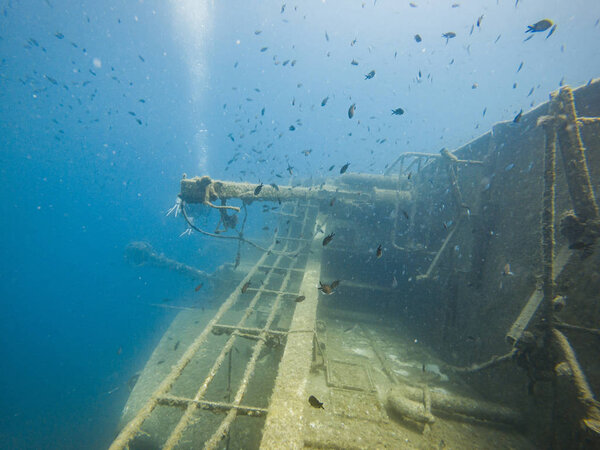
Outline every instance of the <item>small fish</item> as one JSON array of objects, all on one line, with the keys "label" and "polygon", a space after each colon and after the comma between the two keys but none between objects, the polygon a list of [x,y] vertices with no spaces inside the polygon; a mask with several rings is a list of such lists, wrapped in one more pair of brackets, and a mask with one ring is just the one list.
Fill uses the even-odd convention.
[{"label": "small fish", "polygon": [[323,240],[322,245],[325,246],[330,243],[333,239],[335,235],[335,234],[333,231],[332,233],[326,236]]},{"label": "small fish", "polygon": [[359,63],[355,60],[354,59],[351,61],[351,65],[357,66]]},{"label": "small fish", "polygon": [[163,364],[165,361],[166,360],[159,360],[157,363],[157,365]]},{"label": "small fish", "polygon": [[295,129],[296,129],[294,125],[290,125],[289,128],[290,131],[295,131]]},{"label": "small fish", "polygon": [[138,58],[143,62],[145,62],[145,59],[140,55],[138,55]]},{"label": "small fish", "polygon": [[248,289],[251,283],[251,281],[246,282],[242,287],[241,290],[242,293],[246,293],[246,292]]},{"label": "small fish", "polygon": [[510,265],[509,263],[506,263],[503,269],[502,275],[505,276],[513,276],[514,274],[515,273],[511,272]]},{"label": "small fish", "polygon": [[527,31],[526,29],[525,33],[531,32],[532,33],[545,31],[553,25],[552,21],[548,19],[544,19],[532,25],[527,26]]},{"label": "small fish", "polygon": [[117,355],[121,355],[123,351],[122,345],[121,347],[120,345],[117,351]]},{"label": "small fish", "polygon": [[346,163],[346,164],[342,166],[340,170],[340,174],[344,174],[347,170],[350,164],[351,163]]},{"label": "small fish", "polygon": [[255,30],[254,33],[256,35],[260,35],[262,32],[262,30]]},{"label": "small fish", "polygon": [[260,50],[260,52],[264,52],[269,49],[268,48],[268,47],[262,47]]},{"label": "small fish", "polygon": [[279,188],[277,184],[273,183],[271,183],[270,186],[277,191],[279,191]]},{"label": "small fish", "polygon": [[305,300],[305,296],[303,295],[298,296],[295,300],[295,302],[299,303]]},{"label": "small fish", "polygon": [[454,32],[447,32],[442,34],[442,37],[446,38],[446,43],[448,43],[449,39],[455,38],[456,37],[456,33]]},{"label": "small fish", "polygon": [[60,39],[64,39],[64,34],[60,32],[56,32],[55,35],[56,38]]},{"label": "small fish", "polygon": [[522,116],[523,110],[521,109],[519,113],[514,117],[513,122],[514,123],[519,123],[520,120]]},{"label": "small fish", "polygon": [[334,207],[333,206],[335,202],[336,198],[335,197],[331,199],[330,203],[330,207]]},{"label": "small fish", "polygon": [[306,156],[309,156],[311,154],[312,150],[313,149],[307,149],[300,152]]},{"label": "small fish", "polygon": [[203,287],[203,283],[198,284],[195,288],[195,292],[197,292]]},{"label": "small fish", "polygon": [[409,6],[413,8],[417,8],[419,6],[413,2],[411,2],[410,1]]},{"label": "small fish", "polygon": [[331,285],[324,284],[321,282],[319,282],[320,285],[318,289],[326,295],[331,295],[336,287],[337,287],[341,281],[337,280],[333,282],[332,281]]},{"label": "small fish", "polygon": [[329,36],[326,30],[325,32],[325,37],[327,42],[331,41],[330,40]]},{"label": "small fish", "polygon": [[175,344],[173,349],[175,352],[178,348],[180,344],[180,343],[179,339]]},{"label": "small fish", "polygon": [[349,108],[348,111],[348,115],[349,119],[352,119],[354,115],[356,106],[355,106],[354,102]]},{"label": "small fish", "polygon": [[410,220],[409,215],[405,210],[402,210],[402,212],[404,216],[407,220]]},{"label": "small fish", "polygon": [[311,395],[308,400],[310,405],[315,408],[320,409],[318,408],[324,409],[323,404],[323,403],[318,400],[315,396]]},{"label": "small fish", "polygon": [[478,87],[478,83],[476,82],[474,83],[473,84],[471,88],[473,89],[477,89]]},{"label": "small fish", "polygon": [[254,189],[254,196],[259,195],[264,185],[265,184],[261,183]]},{"label": "small fish", "polygon": [[487,111],[487,107],[484,107],[484,109],[482,113],[482,116],[485,117]]},{"label": "small fish", "polygon": [[495,40],[494,43],[495,44],[500,40],[501,36],[501,34],[499,34]]},{"label": "small fish", "polygon": [[533,34],[527,37],[527,38],[523,40],[523,42],[527,42],[528,40],[532,39],[534,35]]},{"label": "small fish", "polygon": [[557,27],[557,26],[558,25],[554,24],[547,35],[545,39],[547,39],[553,34]]},{"label": "small fish", "polygon": [[130,391],[133,390],[134,387],[139,379],[141,374],[139,373],[137,373],[132,376],[129,379],[127,383],[128,387]]},{"label": "small fish", "polygon": [[383,245],[379,244],[376,251],[376,257],[379,258],[382,256],[382,246]]},{"label": "small fish", "polygon": [[365,76],[365,80],[374,78],[376,72],[374,71],[376,70],[373,70],[371,71],[367,74]]},{"label": "small fish", "polygon": [[56,85],[58,84],[57,80],[47,75],[44,75],[44,79],[45,77],[51,84]]},{"label": "small fish", "polygon": [[335,166],[336,165],[331,165],[328,170],[328,171],[332,171]]},{"label": "small fish", "polygon": [[265,107],[264,106],[261,110],[261,116],[264,116],[265,111]]},{"label": "small fish", "polygon": [[326,295],[330,295],[333,291],[330,285],[323,284],[322,282],[319,282],[320,286],[317,288]]},{"label": "small fish", "polygon": [[484,17],[484,15],[482,15],[478,18],[476,23],[478,28],[479,28]]},{"label": "small fish", "polygon": [[397,109],[392,109],[392,115],[400,115],[404,114],[404,110],[401,108],[395,108]]},{"label": "small fish", "polygon": [[422,40],[421,36],[419,34],[415,34],[417,35],[414,35],[414,40],[418,43],[420,43]]},{"label": "small fish", "polygon": [[523,62],[522,60],[517,70],[517,73],[521,71],[520,70],[522,69],[524,63]]},{"label": "small fish", "polygon": [[321,101],[321,105],[322,107],[326,106],[326,105],[328,101],[329,97],[328,96],[322,99],[324,100]]}]

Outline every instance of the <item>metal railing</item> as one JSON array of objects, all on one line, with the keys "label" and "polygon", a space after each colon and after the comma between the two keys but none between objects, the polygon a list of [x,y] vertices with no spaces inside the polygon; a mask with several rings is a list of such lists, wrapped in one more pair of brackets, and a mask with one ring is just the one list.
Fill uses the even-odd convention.
[{"label": "metal railing", "polygon": [[[264,408],[242,404],[261,352],[271,339],[286,339],[287,331],[271,329],[285,297],[298,296],[298,292],[288,291],[292,284],[292,275],[302,273],[306,258],[289,258],[288,252],[302,252],[304,239],[292,236],[293,230],[298,228],[290,224],[285,237],[274,236],[273,242],[223,304],[204,329],[189,346],[179,360],[142,407],[122,430],[112,444],[110,449],[120,449],[127,448],[137,435],[144,433],[141,428],[157,406],[184,408],[184,412],[163,445],[164,449],[171,449],[180,443],[184,432],[198,420],[193,416],[197,410],[209,410],[215,412],[225,412],[225,417],[209,439],[204,443],[204,447],[209,449],[216,448],[221,440],[227,435],[237,415],[256,417],[265,416],[268,411]],[[232,350],[238,338],[248,339],[252,341],[252,354],[246,365],[241,381],[233,399],[227,402],[208,401],[205,396],[217,373]],[[194,396],[190,398],[172,395],[170,392],[184,370],[203,347],[206,347],[208,338],[211,333],[216,335],[225,334],[230,335],[223,345],[207,375],[197,383],[198,387]],[[254,294],[237,325],[227,325],[220,322],[231,308],[237,304],[242,292],[242,288],[259,271],[266,276],[260,288],[245,288],[243,293]],[[317,208],[308,204],[301,205],[297,201],[292,207],[292,215],[299,215],[300,236],[312,235]],[[267,297],[271,298],[275,297],[268,308],[268,317],[263,327],[259,328],[248,326],[246,323],[251,314],[255,313],[258,302]],[[284,275],[279,289],[266,289],[273,274]],[[272,252],[278,238],[283,244],[283,252]],[[270,254],[275,256],[275,262],[265,264]]]}]

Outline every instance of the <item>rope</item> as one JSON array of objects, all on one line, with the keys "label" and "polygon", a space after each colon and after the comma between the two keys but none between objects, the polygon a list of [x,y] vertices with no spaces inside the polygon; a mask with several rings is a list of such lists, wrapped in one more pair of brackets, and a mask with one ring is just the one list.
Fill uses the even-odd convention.
[{"label": "rope", "polygon": [[[544,182],[542,206],[542,233],[541,237],[542,255],[543,277],[543,318],[546,322],[546,326],[551,327],[553,316],[552,302],[554,298],[554,278],[553,267],[555,242],[554,237],[555,205],[556,152],[556,142],[557,138],[556,127],[557,120],[554,117],[548,118],[544,116],[538,119],[538,125],[542,125],[545,133],[544,164]],[[557,103],[555,98],[550,108],[556,113]]]},{"label": "rope", "polygon": [[[215,238],[226,239],[231,240],[235,240],[246,243],[256,248],[261,251],[265,252],[269,252],[271,254],[280,255],[290,257],[295,255],[303,250],[308,247],[309,243],[305,245],[305,247],[293,252],[281,252],[267,249],[251,241],[240,236],[225,236],[208,232],[201,229],[195,226],[190,220],[187,214],[185,207],[185,203],[182,199],[180,207],[182,214],[185,220],[189,227],[195,231],[207,236]],[[245,224],[245,218],[244,221]],[[237,263],[237,257],[236,260]]]},{"label": "rope", "polygon": [[511,351],[501,356],[494,356],[488,360],[482,363],[478,364],[474,364],[468,367],[458,367],[449,365],[445,365],[446,368],[454,372],[465,373],[472,373],[480,371],[484,369],[492,367],[501,363],[505,361],[511,360],[516,354],[518,350],[514,347]]},{"label": "rope", "polygon": [[600,433],[600,411],[599,404],[596,400],[589,384],[580,366],[575,353],[567,338],[558,329],[553,329],[552,334],[555,343],[558,347],[565,361],[571,370],[571,379],[576,391],[577,398],[579,402],[585,410],[586,416],[581,419],[582,426],[594,434],[597,438]]},{"label": "rope", "polygon": [[600,329],[589,328],[576,325],[574,325],[559,321],[555,321],[554,326],[559,329],[570,330],[575,331],[586,332],[597,336],[600,337]]}]

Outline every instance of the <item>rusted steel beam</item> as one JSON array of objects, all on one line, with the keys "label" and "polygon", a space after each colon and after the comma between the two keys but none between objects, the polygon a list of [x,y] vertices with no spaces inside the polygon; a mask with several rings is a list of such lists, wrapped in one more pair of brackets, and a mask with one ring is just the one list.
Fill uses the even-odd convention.
[{"label": "rusted steel beam", "polygon": [[[311,365],[318,300],[318,291],[314,288],[318,283],[321,270],[321,257],[323,249],[319,239],[314,239],[300,291],[305,292],[306,300],[296,306],[285,349],[280,365],[269,407],[269,412],[264,429],[261,445],[261,449],[285,448],[303,448],[302,430],[304,425],[302,415],[308,399],[306,387]],[[316,221],[322,222],[322,217]]]},{"label": "rusted steel beam", "polygon": [[203,400],[197,400],[170,395],[166,395],[158,398],[159,404],[163,405],[186,408],[191,403],[196,404],[199,409],[209,410],[215,412],[225,413],[232,409],[235,409],[238,415],[244,415],[256,417],[265,416],[268,410],[261,408],[242,405],[235,405],[228,403],[218,402]]}]

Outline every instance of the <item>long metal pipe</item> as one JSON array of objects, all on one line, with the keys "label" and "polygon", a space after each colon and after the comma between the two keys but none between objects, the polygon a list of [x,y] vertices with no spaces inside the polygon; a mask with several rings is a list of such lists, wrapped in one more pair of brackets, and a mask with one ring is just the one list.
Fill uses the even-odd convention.
[{"label": "long metal pipe", "polygon": [[[395,189],[380,189],[372,184],[374,180],[368,179],[371,188],[350,190],[350,186],[343,188],[333,185],[326,184],[318,187],[300,187],[264,185],[258,190],[259,184],[214,180],[210,180],[214,194],[221,200],[239,199],[245,202],[261,201],[284,202],[302,199],[308,201],[329,202],[334,198],[338,201],[388,203],[393,205],[397,198],[401,204],[406,205],[412,200],[411,192],[407,191],[399,191]],[[203,182],[203,177],[181,179],[180,196],[186,203],[204,203],[206,198],[206,186]]]}]

